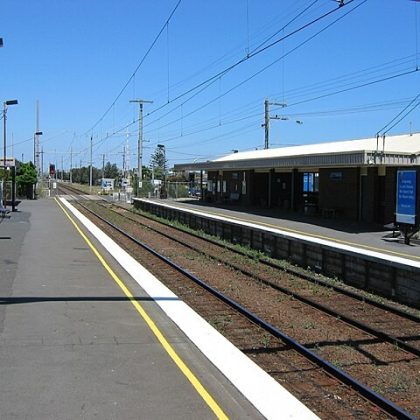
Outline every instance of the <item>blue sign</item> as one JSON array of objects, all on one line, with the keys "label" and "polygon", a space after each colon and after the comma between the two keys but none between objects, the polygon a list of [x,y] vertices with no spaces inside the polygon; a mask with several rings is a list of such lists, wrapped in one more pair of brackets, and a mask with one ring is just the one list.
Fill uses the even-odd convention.
[{"label": "blue sign", "polygon": [[417,185],[417,174],[415,170],[402,170],[397,172],[397,186],[396,209],[396,222],[401,223],[414,225],[416,222]]}]

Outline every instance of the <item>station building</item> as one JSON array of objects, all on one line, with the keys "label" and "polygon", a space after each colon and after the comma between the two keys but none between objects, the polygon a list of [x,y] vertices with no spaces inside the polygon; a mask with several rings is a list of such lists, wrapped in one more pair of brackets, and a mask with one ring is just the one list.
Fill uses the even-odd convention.
[{"label": "station building", "polygon": [[214,203],[228,203],[243,207],[276,208],[292,212],[300,212],[327,217],[384,224],[393,222],[396,202],[396,175],[398,169],[413,169],[420,170],[420,133],[345,141],[340,141],[234,153],[212,161],[175,165],[174,171],[199,171],[207,173],[207,188],[203,190],[202,199]]}]

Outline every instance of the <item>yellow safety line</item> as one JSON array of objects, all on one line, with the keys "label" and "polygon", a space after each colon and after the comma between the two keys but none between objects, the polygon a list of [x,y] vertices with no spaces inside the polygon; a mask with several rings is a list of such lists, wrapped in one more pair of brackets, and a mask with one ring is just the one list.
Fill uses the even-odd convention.
[{"label": "yellow safety line", "polygon": [[393,251],[381,248],[371,246],[338,239],[322,235],[314,234],[285,227],[277,225],[273,225],[268,223],[236,217],[231,215],[227,215],[223,213],[212,212],[208,211],[209,214],[230,219],[237,221],[251,223],[257,225],[268,227],[279,230],[280,229],[289,232],[320,239],[328,240],[337,243],[345,245],[353,246],[357,248],[362,248],[383,253],[390,254],[416,260],[420,260],[419,256],[403,253]]},{"label": "yellow safety line", "polygon": [[157,338],[160,343],[178,367],[190,382],[201,397],[207,404],[219,420],[220,419],[228,419],[227,416],[197,378],[192,372],[170,344],[156,325],[155,323],[125,285],[106,262],[99,252],[77,224],[68,212],[56,198],[54,199],[66,215],[79,233],[108,272],[125,294],[146,323]]}]

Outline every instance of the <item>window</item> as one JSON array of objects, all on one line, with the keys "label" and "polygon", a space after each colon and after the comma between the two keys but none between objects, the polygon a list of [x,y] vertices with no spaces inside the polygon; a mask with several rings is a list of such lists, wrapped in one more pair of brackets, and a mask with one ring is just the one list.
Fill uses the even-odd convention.
[{"label": "window", "polygon": [[318,192],[319,190],[319,173],[317,172],[306,172],[304,173],[303,174],[303,192],[307,193],[310,192]]}]

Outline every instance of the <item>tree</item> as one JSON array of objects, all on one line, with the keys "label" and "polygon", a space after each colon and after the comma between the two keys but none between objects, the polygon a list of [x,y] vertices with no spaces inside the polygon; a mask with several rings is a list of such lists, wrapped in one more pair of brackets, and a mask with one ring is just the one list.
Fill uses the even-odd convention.
[{"label": "tree", "polygon": [[104,168],[104,176],[102,177],[106,178],[117,179],[119,176],[119,172],[118,168],[116,164],[112,164],[109,162],[107,162]]},{"label": "tree", "polygon": [[154,153],[152,154],[151,159],[150,166],[154,172],[154,175],[155,179],[164,179],[167,166],[167,161],[164,147],[158,145]]},{"label": "tree", "polygon": [[152,172],[151,168],[148,167],[143,165],[142,168],[142,174],[143,180],[148,180],[152,179]]},{"label": "tree", "polygon": [[32,162],[27,163],[22,163],[20,164],[16,174],[16,182],[17,186],[18,194],[22,196],[25,195],[29,198],[32,198],[33,185],[37,182],[37,174],[36,169]]},{"label": "tree", "polygon": [[[74,183],[85,184],[89,184],[90,176],[90,167],[86,166],[79,168],[73,168],[72,171],[72,180]],[[97,185],[102,175],[102,171],[95,167],[92,167],[92,185]]]}]

